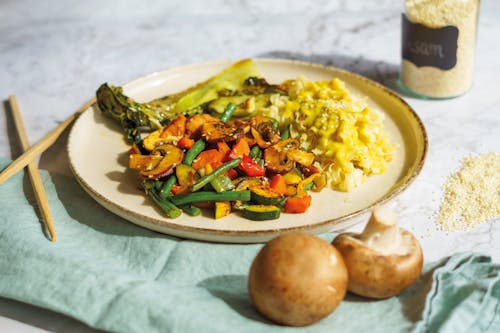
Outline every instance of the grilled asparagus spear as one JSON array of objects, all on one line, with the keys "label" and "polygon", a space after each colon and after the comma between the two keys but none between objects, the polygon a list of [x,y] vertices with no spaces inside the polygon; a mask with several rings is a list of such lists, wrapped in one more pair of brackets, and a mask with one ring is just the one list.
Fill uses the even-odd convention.
[{"label": "grilled asparagus spear", "polygon": [[141,139],[140,129],[145,128],[155,130],[162,127],[181,113],[190,115],[204,111],[204,106],[209,102],[218,98],[222,94],[231,95],[244,86],[248,86],[246,80],[257,76],[258,72],[252,60],[246,59],[234,64],[225,70],[203,82],[181,92],[145,103],[139,103],[124,94],[122,88],[103,83],[96,92],[98,106],[104,114],[120,122],[125,132],[127,140],[132,143],[138,143]]}]

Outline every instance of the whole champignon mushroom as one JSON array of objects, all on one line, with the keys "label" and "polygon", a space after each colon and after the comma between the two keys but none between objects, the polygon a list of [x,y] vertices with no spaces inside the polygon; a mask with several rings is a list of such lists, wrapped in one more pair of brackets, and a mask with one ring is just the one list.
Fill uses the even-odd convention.
[{"label": "whole champignon mushroom", "polygon": [[347,233],[340,234],[334,239],[333,244],[341,253],[348,270],[349,278],[348,290],[353,293],[362,296],[379,299],[387,298],[398,294],[410,286],[420,275],[423,263],[422,251],[418,241],[410,232],[399,227],[399,220],[397,215],[386,207],[374,207],[371,217],[365,228],[361,234]]},{"label": "whole champignon mushroom", "polygon": [[341,301],[346,293],[348,276],[347,271],[340,253],[326,241],[313,235],[298,233],[280,235],[267,243],[256,256],[250,269],[248,286],[251,299],[260,313],[272,320],[280,324],[292,326],[303,326],[311,324],[325,317],[334,311]]}]

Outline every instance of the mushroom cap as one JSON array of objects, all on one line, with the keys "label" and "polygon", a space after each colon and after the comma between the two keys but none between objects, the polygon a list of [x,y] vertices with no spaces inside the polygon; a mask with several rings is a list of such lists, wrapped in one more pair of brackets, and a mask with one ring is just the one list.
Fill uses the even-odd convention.
[{"label": "mushroom cap", "polygon": [[423,262],[423,257],[421,248],[416,238],[408,231],[401,229],[402,237],[408,237],[410,241],[410,247],[406,254],[385,254],[372,249],[359,240],[359,234],[349,233],[340,234],[334,239],[332,243],[342,255],[348,271],[349,279],[348,290],[353,293],[362,296],[378,299],[388,298],[398,294],[407,288],[417,280],[421,273]]},{"label": "mushroom cap", "polygon": [[281,324],[293,326],[303,326],[311,324],[325,317],[335,310],[343,298],[346,292],[348,279],[347,271],[340,253],[325,240],[309,234],[293,233],[279,236],[266,244],[255,258],[250,269],[248,286],[251,299],[259,312],[270,319]]}]

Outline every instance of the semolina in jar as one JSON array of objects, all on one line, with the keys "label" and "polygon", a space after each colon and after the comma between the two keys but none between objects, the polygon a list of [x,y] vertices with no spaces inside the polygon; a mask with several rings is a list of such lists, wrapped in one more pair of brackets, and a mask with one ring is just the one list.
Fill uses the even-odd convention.
[{"label": "semolina in jar", "polygon": [[473,79],[474,61],[479,4],[479,0],[406,0],[402,26],[402,56],[401,81],[405,88],[422,98],[449,98],[458,96],[468,91],[471,87]]}]

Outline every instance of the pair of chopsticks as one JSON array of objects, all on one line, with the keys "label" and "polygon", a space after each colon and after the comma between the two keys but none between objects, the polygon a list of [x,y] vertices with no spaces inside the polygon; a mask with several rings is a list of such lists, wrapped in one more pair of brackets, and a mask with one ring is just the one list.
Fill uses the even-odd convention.
[{"label": "pair of chopsticks", "polygon": [[95,99],[90,100],[67,119],[50,132],[36,144],[30,147],[19,109],[16,97],[12,94],[8,99],[16,128],[24,153],[14,161],[4,170],[0,174],[0,185],[13,175],[22,169],[27,166],[29,176],[35,195],[38,206],[44,222],[48,230],[51,241],[55,242],[57,238],[53,224],[53,220],[50,211],[46,194],[38,168],[34,160],[36,156],[42,153],[53,144],[62,133],[78,116],[81,113],[95,103]]}]

